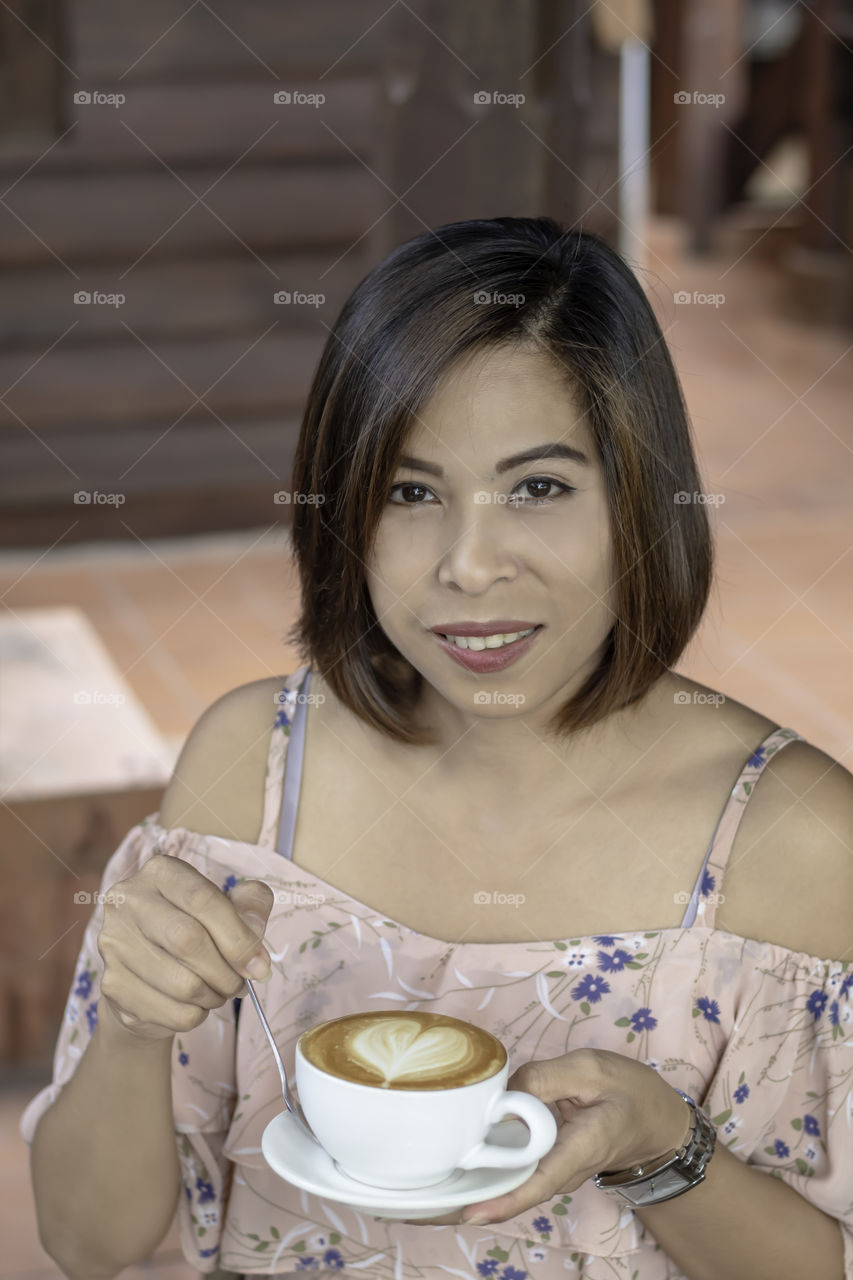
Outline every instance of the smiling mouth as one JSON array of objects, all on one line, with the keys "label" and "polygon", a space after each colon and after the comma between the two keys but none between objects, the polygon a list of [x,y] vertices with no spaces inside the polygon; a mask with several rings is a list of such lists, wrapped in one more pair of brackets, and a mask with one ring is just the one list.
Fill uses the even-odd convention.
[{"label": "smiling mouth", "polygon": [[496,650],[508,647],[535,634],[541,628],[542,624],[538,625],[520,632],[510,633],[498,633],[488,636],[453,636],[452,634],[436,633],[447,642],[464,651],[482,652],[488,650]]}]

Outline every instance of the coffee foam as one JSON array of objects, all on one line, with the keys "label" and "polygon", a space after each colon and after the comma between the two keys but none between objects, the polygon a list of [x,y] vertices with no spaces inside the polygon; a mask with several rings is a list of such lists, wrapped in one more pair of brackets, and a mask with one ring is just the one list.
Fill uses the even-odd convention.
[{"label": "coffee foam", "polygon": [[506,1053],[500,1041],[480,1028],[443,1015],[411,1011],[404,1013],[378,1011],[336,1019],[305,1034],[301,1047],[306,1058],[322,1070],[358,1083],[398,1089],[429,1089],[458,1087],[485,1079],[497,1073],[506,1062]]}]

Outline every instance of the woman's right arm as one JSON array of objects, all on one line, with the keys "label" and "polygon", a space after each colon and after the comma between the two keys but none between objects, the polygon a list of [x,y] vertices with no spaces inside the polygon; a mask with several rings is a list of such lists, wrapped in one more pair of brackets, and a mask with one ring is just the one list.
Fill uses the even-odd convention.
[{"label": "woman's right arm", "polygon": [[[259,954],[268,973],[269,955],[259,942],[272,902],[271,890],[260,881],[242,881],[227,895],[193,867],[172,856],[152,855],[135,875],[114,885],[115,894],[107,893],[98,946],[103,962],[97,1024],[75,1071],[37,1125],[31,1148],[31,1173],[41,1245],[71,1280],[109,1280],[125,1267],[146,1259],[162,1240],[173,1221],[181,1183],[172,1111],[171,1064],[174,1035],[199,1025],[211,1011],[243,991],[248,961]],[[263,793],[262,758],[256,747],[268,737],[274,706],[265,681],[233,691],[208,710],[191,732],[159,811],[164,827],[184,826],[251,842],[256,839]],[[205,752],[205,741],[227,742],[240,766],[230,776],[227,764]],[[246,801],[246,736],[254,743],[256,778]],[[209,821],[189,812],[187,797],[202,797],[208,790],[216,799],[205,803]]]},{"label": "woman's right arm", "polygon": [[172,1118],[171,1085],[172,1037],[144,1041],[121,1026],[113,1017],[107,1001],[100,1000],[98,1024],[74,1074],[38,1124],[31,1148],[31,1170],[41,1245],[71,1280],[98,1280],[115,1276],[121,1269],[148,1256],[163,1239],[173,1219],[181,1183]]}]

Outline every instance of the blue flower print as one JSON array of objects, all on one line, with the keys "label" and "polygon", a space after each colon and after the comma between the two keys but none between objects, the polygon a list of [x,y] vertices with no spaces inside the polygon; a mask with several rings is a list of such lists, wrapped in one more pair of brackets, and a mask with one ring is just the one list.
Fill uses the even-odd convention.
[{"label": "blue flower print", "polygon": [[764,759],[766,748],[760,745],[747,762],[746,767],[752,769],[760,767],[764,763]]},{"label": "blue flower print", "polygon": [[836,1000],[831,1003],[830,1008],[830,1022],[833,1027],[839,1025],[839,1002]]},{"label": "blue flower print", "polygon": [[735,1091],[733,1096],[735,1101],[740,1104],[743,1103],[750,1093],[748,1085],[742,1083]]},{"label": "blue flower print", "polygon": [[839,992],[839,998],[847,998],[848,994],[853,986],[853,972],[850,972],[843,980]]},{"label": "blue flower print", "polygon": [[482,1261],[477,1264],[477,1270],[481,1276],[488,1277],[494,1275],[497,1270],[499,1264],[497,1259],[488,1259]]},{"label": "blue flower print", "polygon": [[808,1114],[803,1117],[803,1128],[805,1133],[816,1136],[820,1136],[820,1131],[818,1122],[814,1116]]},{"label": "blue flower print", "polygon": [[605,972],[619,972],[632,960],[632,956],[622,948],[618,948],[610,955],[603,951],[598,951],[598,967]]},{"label": "blue flower print", "polygon": [[181,1065],[186,1066],[189,1061],[189,1055],[185,1052],[180,1052],[178,1060]]},{"label": "blue flower print", "polygon": [[219,1252],[219,1244],[206,1249],[200,1249],[199,1253],[201,1257],[210,1257]]},{"label": "blue flower print", "polygon": [[819,1019],[827,1003],[827,995],[822,991],[814,990],[807,1002],[807,1009],[813,1016],[816,1022]]},{"label": "blue flower print", "polygon": [[341,1253],[336,1249],[327,1249],[323,1256],[323,1260],[326,1265],[334,1269],[343,1269],[345,1264]]},{"label": "blue flower print", "polygon": [[613,947],[617,941],[621,941],[621,938],[605,935],[593,936],[593,941],[604,947]]},{"label": "blue flower print", "polygon": [[196,1188],[199,1193],[198,1199],[199,1205],[215,1199],[215,1195],[211,1182],[205,1182],[200,1176],[196,1182]]},{"label": "blue flower print", "polygon": [[704,874],[700,892],[702,897],[706,897],[714,890],[715,884],[715,878],[707,869]]},{"label": "blue flower print", "polygon": [[[277,712],[274,723],[274,728],[283,728],[289,725],[289,719],[285,710],[282,709]],[[303,1263],[307,1262],[308,1260],[304,1258]]]},{"label": "blue flower print", "polygon": [[585,999],[592,1003],[596,1002],[601,999],[602,995],[610,993],[611,987],[605,980],[592,974],[587,974],[574,988],[571,992],[572,998],[578,1001]]},{"label": "blue flower print", "polygon": [[97,1002],[96,1001],[89,1004],[86,1008],[86,1016],[90,1035],[93,1034],[98,1022]]},{"label": "blue flower print", "polygon": [[533,1221],[533,1229],[541,1233],[550,1233],[553,1229],[553,1225],[547,1216],[541,1216]]},{"label": "blue flower print", "polygon": [[319,1260],[311,1255],[298,1259],[296,1269],[299,1270],[319,1269]]},{"label": "blue flower print", "polygon": [[224,893],[228,894],[233,887],[237,884],[238,878],[232,874],[229,874],[221,887]]},{"label": "blue flower print", "polygon": [[526,1280],[527,1272],[516,1268],[511,1265],[507,1265],[500,1274],[500,1280]]},{"label": "blue flower print", "polygon": [[91,977],[87,969],[83,969],[78,976],[74,990],[74,994],[86,1000],[91,992],[92,986]]},{"label": "blue flower print", "polygon": [[774,1144],[774,1150],[776,1155],[781,1158],[787,1158],[790,1154],[788,1146],[782,1141],[777,1139]]},{"label": "blue flower print", "polygon": [[720,1008],[715,1000],[701,997],[696,1000],[696,1006],[708,1021],[719,1023]]},{"label": "blue flower print", "polygon": [[651,1010],[648,1008],[640,1008],[631,1016],[631,1025],[633,1030],[638,1033],[646,1029],[651,1030],[657,1026],[657,1019],[651,1015]]}]

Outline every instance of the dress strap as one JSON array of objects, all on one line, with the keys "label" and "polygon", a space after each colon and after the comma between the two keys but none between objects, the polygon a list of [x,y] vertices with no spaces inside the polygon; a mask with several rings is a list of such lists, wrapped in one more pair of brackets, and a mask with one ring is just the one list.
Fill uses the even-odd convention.
[{"label": "dress strap", "polygon": [[266,769],[263,820],[258,842],[259,846],[275,850],[277,840],[284,782],[285,766],[292,722],[297,703],[296,698],[310,669],[309,664],[304,664],[281,680],[281,686],[277,695],[278,707],[270,736]]},{"label": "dress strap", "polygon": [[694,924],[707,928],[714,927],[717,907],[721,898],[722,883],[731,850],[748,801],[763,770],[774,755],[793,741],[805,741],[800,735],[790,728],[777,728],[770,733],[747,760],[737,779],[721,814],[682,922],[682,927],[689,927]]}]

